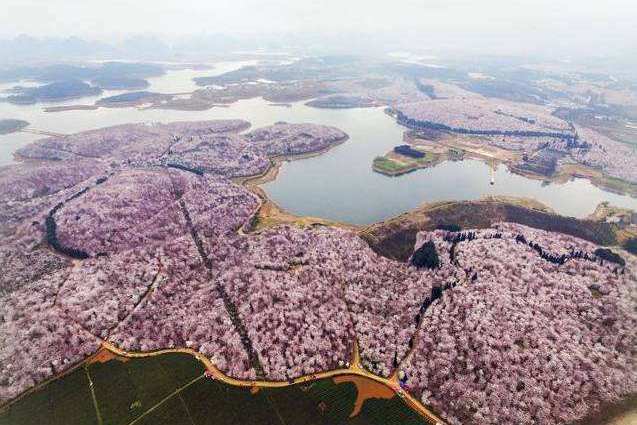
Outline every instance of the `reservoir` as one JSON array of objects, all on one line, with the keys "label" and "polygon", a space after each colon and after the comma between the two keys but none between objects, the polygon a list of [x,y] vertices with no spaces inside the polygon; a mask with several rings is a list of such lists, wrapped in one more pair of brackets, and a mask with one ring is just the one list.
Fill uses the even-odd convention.
[{"label": "reservoir", "polygon": [[[543,203],[563,215],[581,217],[589,215],[601,201],[607,201],[616,206],[637,209],[637,199],[605,191],[580,178],[562,184],[546,183],[508,172],[504,165],[499,165],[495,173],[495,185],[490,185],[491,169],[488,164],[475,160],[443,163],[433,168],[421,170],[397,177],[389,177],[372,171],[372,160],[402,143],[403,128],[383,112],[383,108],[335,109],[311,108],[300,102],[286,106],[274,105],[260,98],[239,101],[227,107],[216,107],[206,111],[178,111],[154,109],[123,108],[69,111],[50,113],[44,112],[44,108],[53,104],[17,105],[0,102],[0,117],[27,120],[34,129],[64,134],[132,122],[159,122],[237,118],[249,120],[255,128],[283,121],[294,123],[308,122],[338,127],[349,135],[349,140],[319,156],[284,163],[276,180],[262,185],[268,196],[286,211],[299,215],[307,215],[355,224],[368,224],[394,216],[428,202],[448,200],[471,200],[490,195],[502,195],[532,198]],[[181,70],[168,71],[164,76],[149,79],[152,91],[176,93],[194,89],[192,77],[218,74],[240,67],[246,63],[222,63],[214,69],[197,71]],[[13,152],[42,136],[26,133],[15,133],[0,136],[0,166],[14,162]],[[99,97],[85,98],[54,104],[63,105],[92,104],[101,97],[111,96],[122,92],[108,91]],[[13,85],[3,83],[0,90]]]}]

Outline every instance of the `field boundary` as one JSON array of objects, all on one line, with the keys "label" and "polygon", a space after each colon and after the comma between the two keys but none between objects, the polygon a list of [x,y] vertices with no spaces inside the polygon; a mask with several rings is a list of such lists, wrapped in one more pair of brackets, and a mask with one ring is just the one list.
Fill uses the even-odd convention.
[{"label": "field boundary", "polygon": [[145,352],[131,352],[123,350],[108,342],[104,342],[101,348],[119,356],[129,358],[139,358],[150,357],[170,353],[177,353],[190,354],[205,366],[209,377],[232,386],[256,388],[280,388],[337,376],[352,375],[363,377],[385,385],[403,400],[407,406],[424,418],[426,422],[432,425],[446,425],[446,423],[416,398],[400,387],[397,377],[383,378],[373,374],[362,367],[358,358],[358,350],[355,348],[355,359],[348,368],[335,369],[299,377],[288,381],[242,380],[236,379],[226,375],[221,371],[205,356],[192,349],[185,348],[163,349]]}]

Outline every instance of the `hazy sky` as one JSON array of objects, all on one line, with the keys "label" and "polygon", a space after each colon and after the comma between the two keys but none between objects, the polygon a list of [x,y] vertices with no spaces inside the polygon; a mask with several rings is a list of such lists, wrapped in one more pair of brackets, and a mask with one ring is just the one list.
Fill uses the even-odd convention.
[{"label": "hazy sky", "polygon": [[637,2],[631,0],[342,0],[1,0],[3,12],[0,16],[0,37],[8,38],[22,33],[39,36],[61,36],[76,35],[95,38],[117,38],[129,34],[150,33],[166,37],[212,33],[244,34],[249,33],[299,31],[334,33],[378,31],[396,33],[408,32],[422,36],[462,38],[468,42],[473,37],[498,39],[510,43],[536,42],[542,44],[557,42],[572,42],[584,46],[588,43],[594,48],[606,43],[634,44],[637,39]]}]

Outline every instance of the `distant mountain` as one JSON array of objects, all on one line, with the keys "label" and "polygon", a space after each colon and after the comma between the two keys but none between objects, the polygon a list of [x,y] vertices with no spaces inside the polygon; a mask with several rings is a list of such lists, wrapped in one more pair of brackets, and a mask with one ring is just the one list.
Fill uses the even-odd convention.
[{"label": "distant mountain", "polygon": [[21,66],[9,67],[4,70],[0,69],[0,81],[18,81],[23,79],[27,79],[42,82],[52,82],[72,79],[89,80],[102,80],[107,81],[126,78],[131,79],[144,79],[150,77],[159,76],[164,73],[164,69],[161,65],[141,63],[117,62],[107,62],[105,63],[92,66],[81,65],[61,64],[41,66]]},{"label": "distant mountain", "polygon": [[12,64],[34,61],[58,60],[61,58],[68,60],[79,58],[113,54],[112,47],[104,43],[84,40],[76,37],[64,38],[55,38],[39,39],[25,35],[21,35],[10,40],[0,40],[0,64]]},{"label": "distant mountain", "polygon": [[157,38],[148,36],[138,36],[129,38],[121,42],[111,44],[98,41],[85,40],[77,37],[61,38],[36,38],[26,35],[20,35],[12,39],[6,40],[0,40],[0,67],[28,63],[39,63],[63,60],[67,61],[85,59],[123,59],[146,60],[165,60],[173,54],[170,46]]}]

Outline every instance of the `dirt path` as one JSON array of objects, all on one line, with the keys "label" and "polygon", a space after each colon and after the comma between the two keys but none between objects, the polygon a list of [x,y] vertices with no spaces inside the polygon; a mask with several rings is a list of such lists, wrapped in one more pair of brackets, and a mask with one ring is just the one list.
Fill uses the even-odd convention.
[{"label": "dirt path", "polygon": [[375,398],[378,399],[390,399],[394,397],[395,393],[392,389],[382,384],[375,381],[369,381],[368,379],[355,375],[342,375],[340,376],[335,376],[334,381],[336,384],[350,382],[356,386],[357,390],[357,398],[354,405],[354,409],[350,415],[350,417],[354,417],[359,414],[363,405],[366,400]]}]

